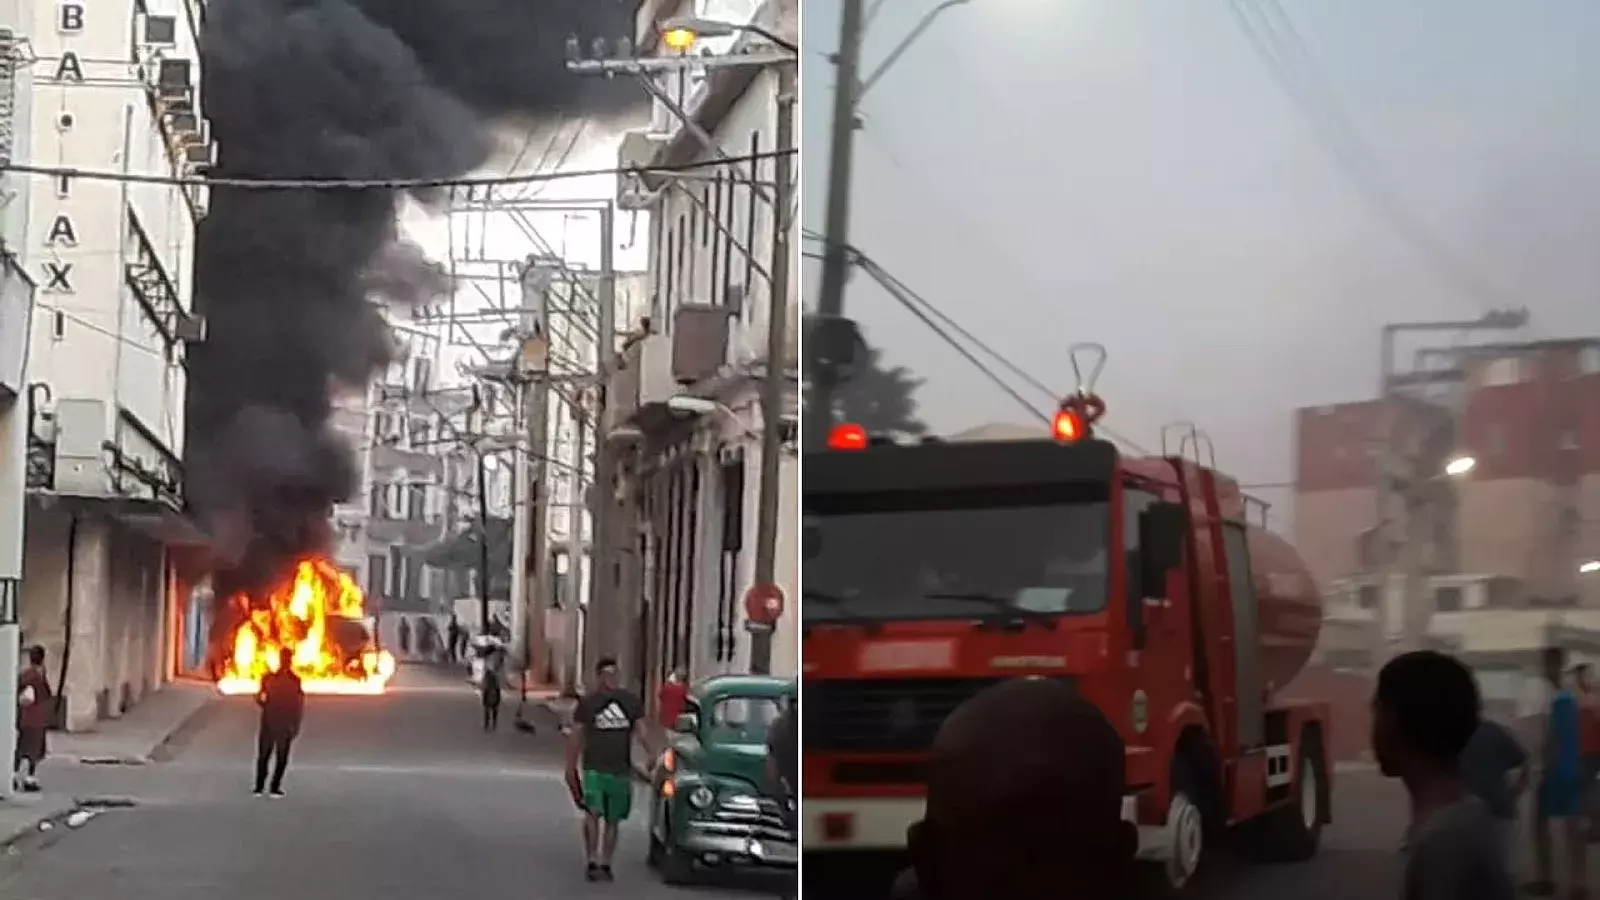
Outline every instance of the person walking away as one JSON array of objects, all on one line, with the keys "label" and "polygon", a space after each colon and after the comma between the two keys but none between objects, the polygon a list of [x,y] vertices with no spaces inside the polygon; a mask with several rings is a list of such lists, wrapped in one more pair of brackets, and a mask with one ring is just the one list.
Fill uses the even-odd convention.
[{"label": "person walking away", "polygon": [[480,682],[480,691],[483,708],[483,727],[486,732],[497,730],[499,713],[502,700],[501,673],[499,667],[494,664],[495,660],[492,656],[486,659]]},{"label": "person walking away", "polygon": [[398,639],[402,657],[409,658],[411,653],[412,635],[412,631],[409,618],[402,616],[398,626]]},{"label": "person walking away", "polygon": [[680,666],[673,669],[658,691],[658,722],[663,731],[671,731],[678,717],[683,711],[687,702],[687,677],[685,669]]},{"label": "person walking away", "polygon": [[649,737],[642,725],[645,720],[641,700],[620,686],[617,661],[609,657],[600,659],[595,668],[599,686],[579,699],[567,742],[567,778],[584,814],[583,832],[585,841],[586,875],[590,881],[612,881],[611,861],[616,848],[619,825],[628,818],[631,808],[633,771],[631,756],[633,740],[637,737],[649,752]]},{"label": "person walking away", "polygon": [[26,792],[38,792],[40,788],[36,770],[46,755],[48,730],[53,706],[53,697],[45,667],[45,650],[41,645],[28,648],[27,664],[19,674],[17,704],[16,750],[13,770],[13,785]]},{"label": "person walking away", "polygon": [[1455,658],[1433,651],[1415,651],[1392,658],[1380,671],[1373,699],[1372,746],[1383,775],[1401,780],[1411,800],[1411,821],[1406,834],[1402,900],[1513,900],[1515,890],[1505,854],[1498,849],[1499,826],[1486,803],[1472,793],[1460,773],[1460,758],[1480,726],[1481,698],[1473,674]]},{"label": "person walking away", "polygon": [[456,615],[452,614],[447,627],[447,634],[446,661],[452,664],[458,663],[460,659],[460,648],[462,643],[463,631]]},{"label": "person walking away", "polygon": [[284,797],[283,783],[291,748],[300,731],[304,712],[305,696],[300,677],[293,670],[293,652],[286,648],[280,651],[278,669],[263,677],[257,701],[261,711],[260,715],[254,785],[254,795],[261,796],[268,787],[268,767],[272,767],[270,789],[271,797],[278,798]]},{"label": "person walking away", "polygon": [[1484,801],[1495,821],[1496,841],[1509,866],[1510,854],[1514,841],[1514,828],[1518,801],[1530,782],[1530,756],[1507,727],[1486,719],[1481,721],[1460,758],[1460,772],[1468,790]]},{"label": "person walking away", "polygon": [[906,832],[911,869],[896,880],[892,895],[899,900],[1056,900],[1122,900],[1136,895],[1138,829],[1121,818],[1125,781],[1125,745],[1112,725],[1098,709],[1060,682],[1017,678],[986,689],[959,706],[938,729],[929,758],[925,815]]},{"label": "person walking away", "polygon": [[1551,646],[1544,649],[1542,656],[1542,673],[1552,692],[1544,717],[1540,758],[1542,768],[1537,789],[1534,838],[1535,880],[1526,887],[1533,896],[1554,896],[1556,892],[1553,860],[1552,823],[1559,822],[1568,855],[1570,891],[1572,897],[1587,897],[1586,846],[1583,823],[1583,777],[1581,753],[1581,718],[1578,698],[1563,683],[1566,658],[1563,648]]}]

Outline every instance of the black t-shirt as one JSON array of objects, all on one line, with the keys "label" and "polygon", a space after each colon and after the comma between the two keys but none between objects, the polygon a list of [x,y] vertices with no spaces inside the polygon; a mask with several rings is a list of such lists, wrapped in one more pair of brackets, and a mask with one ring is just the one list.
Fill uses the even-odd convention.
[{"label": "black t-shirt", "polygon": [[639,699],[625,690],[608,691],[601,689],[586,695],[579,701],[574,717],[574,723],[584,731],[583,767],[588,770],[624,774],[631,774],[631,748],[634,725],[643,717],[643,706]]}]

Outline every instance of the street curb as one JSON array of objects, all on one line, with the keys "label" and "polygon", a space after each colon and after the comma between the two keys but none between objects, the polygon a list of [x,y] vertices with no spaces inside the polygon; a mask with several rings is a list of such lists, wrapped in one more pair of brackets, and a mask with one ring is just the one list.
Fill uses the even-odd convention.
[{"label": "street curb", "polygon": [[222,707],[222,697],[213,697],[198,706],[178,723],[148,754],[144,762],[160,763],[169,761],[175,757],[191,739],[203,729]]},{"label": "street curb", "polygon": [[[137,804],[129,798],[80,798],[74,797],[69,804],[46,813],[24,825],[8,836],[0,836],[0,855],[13,856],[30,840],[37,840],[41,846],[48,846],[64,834],[82,827],[101,813],[110,809],[131,808]],[[69,820],[84,814],[88,814],[74,826]]]}]

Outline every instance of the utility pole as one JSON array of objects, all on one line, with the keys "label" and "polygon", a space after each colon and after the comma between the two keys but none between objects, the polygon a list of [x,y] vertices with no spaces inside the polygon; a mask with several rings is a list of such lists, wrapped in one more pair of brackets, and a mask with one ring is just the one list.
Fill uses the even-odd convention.
[{"label": "utility pole", "polygon": [[[562,690],[566,691],[577,684],[577,675],[580,670],[579,623],[585,542],[582,498],[587,446],[583,392],[575,389],[571,397],[573,436],[569,462],[572,488],[568,497],[567,573],[563,603],[566,609],[565,626],[565,655],[559,681]],[[590,579],[597,577],[592,569]]]},{"label": "utility pole", "polygon": [[[542,581],[544,574],[545,466],[548,429],[550,302],[548,273],[539,271],[537,263],[531,258],[521,278],[523,312],[519,324],[519,349],[514,372],[518,432],[512,452],[516,503],[513,520],[511,603],[512,654],[524,676],[537,671],[534,648],[537,642],[530,640],[530,604],[527,560],[536,560],[536,570]],[[534,592],[533,601],[538,604],[540,593]]]},{"label": "utility pole", "polygon": [[[774,585],[781,491],[780,475],[783,421],[786,412],[789,302],[791,257],[789,212],[793,197],[793,176],[794,122],[797,69],[792,61],[778,67],[777,128],[776,144],[780,151],[775,160],[776,193],[773,207],[773,227],[766,373],[761,392],[762,425],[754,582],[759,585]],[[751,632],[750,671],[756,674],[770,673],[775,623],[746,622]]]},{"label": "utility pole", "polygon": [[1379,622],[1386,622],[1391,583],[1398,574],[1402,587],[1398,627],[1385,627],[1386,634],[1397,634],[1399,652],[1418,648],[1426,636],[1428,625],[1425,560],[1420,546],[1437,511],[1437,500],[1425,494],[1437,484],[1439,460],[1422,458],[1403,447],[1401,421],[1406,411],[1400,375],[1395,370],[1396,341],[1401,333],[1464,333],[1520,329],[1530,319],[1527,309],[1495,309],[1474,320],[1458,321],[1391,323],[1382,327],[1380,342],[1380,408],[1382,416],[1376,491],[1377,519],[1369,552],[1378,574]]},{"label": "utility pole", "polygon": [[[616,451],[597,427],[594,480],[590,508],[592,526],[590,574],[590,597],[583,635],[587,660],[597,660],[606,656],[621,657],[617,639],[623,625],[617,613],[620,600],[617,596],[610,511],[615,501],[614,490]],[[600,209],[600,261],[596,358],[596,423],[604,423],[608,406],[608,380],[615,368],[616,340],[615,221],[615,201],[607,201]]]},{"label": "utility pole", "polygon": [[833,424],[836,395],[848,359],[845,345],[854,346],[854,327],[848,328],[848,337],[837,327],[843,319],[844,290],[850,264],[848,244],[854,136],[856,128],[856,103],[859,91],[863,25],[863,0],[843,0],[832,123],[825,230],[825,247],[816,314],[817,332],[807,338],[816,348],[806,366],[810,389],[803,435],[809,447],[824,443]]},{"label": "utility pole", "polygon": [[[480,536],[480,563],[479,596],[480,613],[479,634],[487,633],[490,613],[489,493],[486,461],[483,447],[476,444],[470,447],[474,455],[477,473],[478,513]],[[481,387],[473,385],[473,407],[478,421],[472,431],[481,443],[487,420]]]}]

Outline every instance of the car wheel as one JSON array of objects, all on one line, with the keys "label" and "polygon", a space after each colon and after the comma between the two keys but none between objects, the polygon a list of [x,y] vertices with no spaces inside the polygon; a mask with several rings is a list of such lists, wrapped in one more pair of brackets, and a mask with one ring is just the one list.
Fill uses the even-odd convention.
[{"label": "car wheel", "polygon": [[665,844],[663,840],[657,833],[666,834],[665,823],[665,802],[659,802],[652,807],[652,813],[648,835],[647,865],[653,869],[660,869],[665,856]]},{"label": "car wheel", "polygon": [[681,850],[670,837],[663,844],[663,852],[660,867],[663,880],[666,884],[675,886],[691,884],[694,880],[695,866],[693,858]]}]

